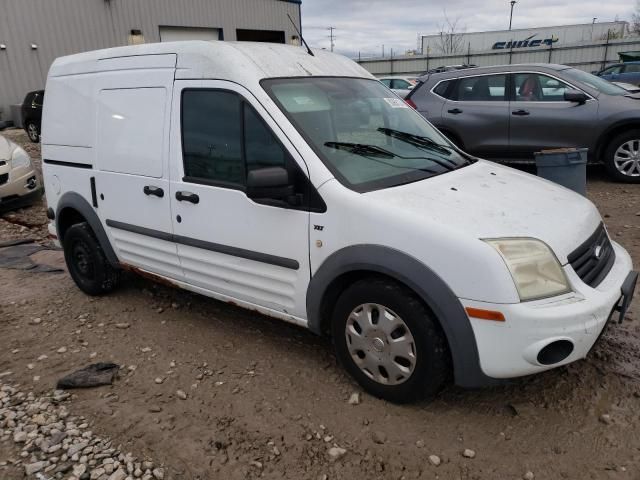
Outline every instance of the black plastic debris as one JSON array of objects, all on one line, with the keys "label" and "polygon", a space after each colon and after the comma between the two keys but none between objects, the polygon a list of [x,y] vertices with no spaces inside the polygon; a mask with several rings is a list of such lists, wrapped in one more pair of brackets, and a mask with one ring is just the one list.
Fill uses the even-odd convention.
[{"label": "black plastic debris", "polygon": [[33,243],[35,241],[30,240],[17,240],[0,242],[0,268],[4,268],[22,270],[33,272],[48,272],[52,273],[64,271],[59,268],[43,264],[38,264],[33,261],[30,256],[41,251],[53,249]]},{"label": "black plastic debris", "polygon": [[57,389],[87,388],[107,385],[111,385],[120,368],[119,365],[112,363],[95,363],[74,372],[60,379],[57,384]]}]

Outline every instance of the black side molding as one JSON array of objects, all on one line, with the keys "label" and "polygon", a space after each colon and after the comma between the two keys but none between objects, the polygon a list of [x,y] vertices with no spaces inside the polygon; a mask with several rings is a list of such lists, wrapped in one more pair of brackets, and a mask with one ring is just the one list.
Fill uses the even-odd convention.
[{"label": "black side molding", "polygon": [[300,266],[297,260],[287,258],[226,245],[219,244],[151,229],[113,220],[107,219],[106,224],[110,227],[159,239],[184,245],[246,259],[294,270],[298,270]]},{"label": "black side molding", "polygon": [[71,162],[61,161],[55,160],[45,159],[42,161],[46,164],[60,166],[70,167],[84,169],[93,169],[93,166],[91,164]]}]

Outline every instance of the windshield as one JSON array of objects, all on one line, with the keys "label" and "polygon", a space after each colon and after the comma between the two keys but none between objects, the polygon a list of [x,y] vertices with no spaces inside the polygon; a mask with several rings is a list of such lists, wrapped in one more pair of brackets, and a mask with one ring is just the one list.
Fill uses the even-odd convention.
[{"label": "windshield", "polygon": [[338,180],[351,189],[362,192],[408,183],[445,173],[468,164],[473,161],[457,152],[449,141],[415,111],[376,80],[332,77],[306,77],[304,78],[263,80],[262,85]]},{"label": "windshield", "polygon": [[564,74],[571,79],[605,94],[609,95],[620,96],[628,94],[628,92],[622,88],[604,79],[589,73],[571,68],[563,71]]}]

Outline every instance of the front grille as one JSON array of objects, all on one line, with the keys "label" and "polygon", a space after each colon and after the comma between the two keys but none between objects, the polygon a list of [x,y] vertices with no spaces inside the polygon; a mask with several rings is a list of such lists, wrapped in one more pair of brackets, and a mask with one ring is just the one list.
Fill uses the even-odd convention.
[{"label": "front grille", "polygon": [[7,183],[9,176],[9,174],[7,173],[0,175],[0,185]]},{"label": "front grille", "polygon": [[568,256],[568,260],[574,270],[584,283],[594,288],[601,283],[611,269],[615,261],[615,253],[612,245],[609,239],[603,224],[601,223],[593,234],[582,244]]}]

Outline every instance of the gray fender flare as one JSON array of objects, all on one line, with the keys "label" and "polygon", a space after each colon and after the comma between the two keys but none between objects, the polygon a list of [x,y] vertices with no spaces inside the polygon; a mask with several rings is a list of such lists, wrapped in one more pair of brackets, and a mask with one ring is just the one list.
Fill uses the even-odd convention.
[{"label": "gray fender flare", "polygon": [[[56,227],[58,232],[61,232],[59,223],[62,211],[66,208],[72,208],[81,214],[85,219],[93,231],[104,252],[107,259],[115,268],[119,268],[120,264],[107,236],[101,221],[93,208],[86,199],[76,192],[67,192],[62,196],[58,202],[56,212]],[[59,236],[60,241],[61,243],[65,240]]]},{"label": "gray fender flare", "polygon": [[322,304],[326,291],[333,280],[346,273],[356,271],[368,271],[386,275],[404,284],[415,292],[433,312],[439,321],[447,339],[452,357],[455,383],[462,387],[471,388],[499,384],[503,381],[486,376],[481,370],[477,346],[471,324],[460,301],[445,282],[427,266],[418,260],[397,250],[387,247],[365,244],[347,247],[336,252],[326,259],[311,279],[307,293],[306,302],[309,328],[316,333],[322,334]]}]

